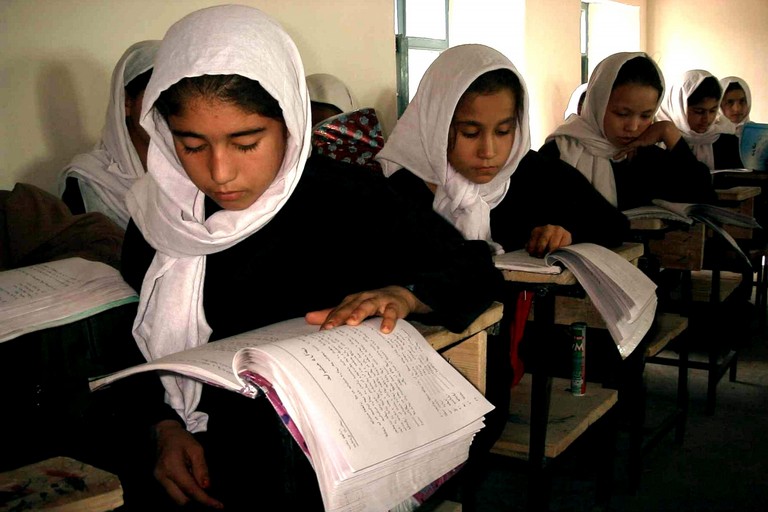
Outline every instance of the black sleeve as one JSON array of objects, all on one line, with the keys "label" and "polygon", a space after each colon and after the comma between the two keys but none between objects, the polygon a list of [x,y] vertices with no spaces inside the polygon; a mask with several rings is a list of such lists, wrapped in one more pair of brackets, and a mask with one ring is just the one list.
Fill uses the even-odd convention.
[{"label": "black sleeve", "polygon": [[428,187],[424,181],[407,169],[400,169],[390,176],[387,181],[389,185],[397,195],[407,201],[409,201],[416,207],[432,209],[434,194]]},{"label": "black sleeve", "polygon": [[142,234],[131,218],[127,226],[122,248],[121,263],[121,272],[123,279],[139,293],[145,275],[155,255],[155,250],[147,243]]},{"label": "black sleeve", "polygon": [[669,182],[666,188],[670,191],[663,193],[669,197],[660,198],[680,202],[711,203],[718,200],[714,191],[711,173],[706,165],[698,160],[682,138],[677,143],[668,153],[670,157],[668,166],[653,166],[657,168],[665,168],[667,172],[666,176]]},{"label": "black sleeve", "polygon": [[713,143],[714,161],[714,169],[732,169],[744,167],[740,154],[740,142],[737,136],[730,134],[721,134],[719,138]]},{"label": "black sleeve", "polygon": [[[466,241],[455,227],[432,210],[430,198],[427,203],[416,201],[411,197],[399,194],[383,176],[361,173],[358,169],[347,171],[339,167],[338,172],[349,174],[339,180],[348,191],[346,198],[352,208],[369,219],[365,234],[359,233],[359,251],[376,252],[376,259],[385,258],[390,269],[386,278],[393,281],[388,284],[406,286],[424,303],[434,311],[430,315],[418,319],[427,323],[442,325],[454,332],[462,331],[497,298],[504,279],[494,265],[490,248],[486,241]],[[422,190],[431,195],[430,191],[421,183]],[[328,175],[330,168],[323,172]]]},{"label": "black sleeve", "polygon": [[606,200],[578,170],[560,160],[544,156],[531,150],[520,163],[511,178],[509,191],[501,203],[491,211],[492,237],[508,251],[522,248],[528,240],[533,228],[549,224],[562,226],[572,234],[574,243],[590,242],[609,247],[617,246],[627,239],[629,228],[629,221],[620,211]]},{"label": "black sleeve", "polygon": [[558,159],[560,158],[560,153],[559,149],[555,140],[551,140],[545,143],[538,151],[539,154],[546,157]]},{"label": "black sleeve", "polygon": [[79,180],[74,177],[68,177],[65,182],[65,189],[62,195],[62,201],[66,204],[73,215],[77,215],[86,213],[84,204],[79,187]]}]

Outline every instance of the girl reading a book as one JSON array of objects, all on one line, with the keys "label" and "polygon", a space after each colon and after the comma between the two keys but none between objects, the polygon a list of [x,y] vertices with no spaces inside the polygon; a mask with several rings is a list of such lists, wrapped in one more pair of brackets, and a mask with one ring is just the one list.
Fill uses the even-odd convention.
[{"label": "girl reading a book", "polygon": [[717,78],[707,71],[697,69],[687,71],[680,76],[676,82],[671,85],[661,104],[657,117],[661,120],[672,121],[680,131],[684,139],[698,159],[707,165],[710,170],[739,168],[743,167],[740,156],[738,138],[721,125],[715,123],[723,95],[723,90]]},{"label": "girl reading a book", "polygon": [[669,121],[654,121],[654,116],[661,100],[664,88],[663,75],[653,60],[644,53],[624,52],[609,56],[597,65],[589,80],[582,115],[571,117],[550,135],[540,152],[557,157],[576,167],[609,202],[623,210],[649,204],[655,199],[683,202],[710,202],[715,200],[709,169],[695,158],[675,124]]},{"label": "girl reading a book", "polygon": [[[302,316],[322,329],[362,322],[366,317],[379,316],[383,332],[391,331],[400,317],[413,316],[460,331],[489,306],[500,279],[484,242],[467,241],[436,213],[412,210],[388,189],[384,178],[323,157],[310,158],[310,108],[302,62],[293,41],[277,23],[257,9],[241,6],[218,6],[191,13],[169,29],[158,52],[153,76],[146,90],[142,124],[151,136],[147,175],[132,189],[127,200],[132,216],[124,244],[123,275],[141,294],[133,335],[146,358],[152,359],[282,320]],[[315,476],[304,454],[287,434],[271,405],[263,397],[253,400],[181,377],[162,376],[168,408],[146,408],[144,414],[152,425],[157,449],[154,476],[176,504],[195,502],[212,507],[277,509],[318,510],[322,507]]]},{"label": "girl reading a book", "polygon": [[[494,49],[483,45],[470,44],[456,46],[442,52],[425,73],[417,92],[377,157],[391,185],[402,195],[423,209],[436,211],[458,228],[467,239],[485,241],[495,253],[526,248],[530,254],[540,257],[551,251],[575,242],[593,242],[608,246],[620,245],[628,229],[628,220],[601,196],[578,171],[558,160],[544,157],[530,149],[528,93],[523,78],[509,59]],[[487,396],[497,409],[486,417],[487,426],[472,446],[479,451],[490,446],[506,422],[510,387],[522,377],[523,369],[518,351],[532,294],[519,293],[510,287],[504,289],[499,298],[505,305],[501,339],[489,344],[489,350],[500,352],[489,356]]]},{"label": "girl reading a book", "polygon": [[593,242],[608,246],[619,245],[627,231],[627,222],[623,215],[597,194],[583,177],[571,167],[559,161],[544,157],[531,150],[528,119],[528,94],[523,79],[509,59],[490,47],[474,44],[455,46],[443,52],[427,70],[412,101],[398,122],[384,147],[377,157],[392,185],[403,195],[438,212],[458,228],[468,240],[486,240],[497,253],[526,247],[531,254],[538,256],[574,242]]}]

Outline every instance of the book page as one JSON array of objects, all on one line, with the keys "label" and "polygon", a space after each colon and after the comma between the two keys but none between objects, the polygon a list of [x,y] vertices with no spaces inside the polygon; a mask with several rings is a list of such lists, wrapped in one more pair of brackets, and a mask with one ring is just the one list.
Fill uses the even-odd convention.
[{"label": "book page", "polygon": [[657,299],[655,292],[656,286],[644,273],[627,260],[608,249],[594,244],[582,243],[564,247],[554,252],[547,257],[561,260],[573,273],[605,321],[608,329],[622,356],[625,357],[631,353],[651,326],[655,314]]},{"label": "book page", "polygon": [[655,205],[664,208],[681,216],[682,217],[689,217],[690,213],[690,208],[693,204],[685,203],[672,202],[660,199],[655,199],[651,201]]},{"label": "book page", "polygon": [[494,263],[497,268],[505,270],[513,270],[547,274],[560,274],[563,270],[560,265],[546,262],[544,258],[539,258],[532,256],[524,249],[519,249],[494,256]]},{"label": "book page", "polygon": [[352,470],[357,470],[416,448],[426,443],[447,435],[481,418],[493,407],[477,390],[431,347],[415,328],[403,320],[398,321],[396,329],[390,335],[379,332],[380,319],[371,319],[356,327],[343,326],[309,335],[244,350],[238,357],[237,368],[263,375],[281,395],[282,402],[302,432],[312,452],[325,447],[339,445]]},{"label": "book page", "polygon": [[659,219],[676,221],[688,224],[692,224],[694,221],[687,216],[681,215],[661,206],[653,205],[648,205],[625,210],[622,212],[629,220],[640,219]]},{"label": "book page", "polygon": [[0,343],[29,332],[73,322],[123,304],[139,301],[137,294],[123,279],[117,270],[103,263],[90,261],[80,258],[69,258],[0,272]]},{"label": "book page", "polygon": [[268,326],[218,341],[211,342],[189,350],[168,355],[146,363],[119,371],[106,376],[93,378],[89,384],[91,391],[96,390],[120,379],[142,372],[162,370],[174,372],[250,396],[255,396],[258,392],[253,386],[245,382],[234,372],[233,361],[237,352],[242,349],[278,341],[287,337],[298,336],[318,331],[318,326],[308,325],[302,317]]},{"label": "book page", "polygon": [[67,259],[0,272],[0,312],[12,305],[22,302],[28,303],[41,298],[46,298],[58,292],[79,287],[90,281],[120,274],[113,268],[103,263],[91,262],[78,257]]}]

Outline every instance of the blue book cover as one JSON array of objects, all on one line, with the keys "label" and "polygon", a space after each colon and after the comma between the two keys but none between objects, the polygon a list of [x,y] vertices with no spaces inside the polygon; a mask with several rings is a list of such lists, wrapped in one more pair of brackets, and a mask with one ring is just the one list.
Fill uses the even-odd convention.
[{"label": "blue book cover", "polygon": [[766,171],[768,166],[768,124],[749,122],[744,125],[741,136],[740,147],[740,152],[742,161],[745,167],[757,171]]}]

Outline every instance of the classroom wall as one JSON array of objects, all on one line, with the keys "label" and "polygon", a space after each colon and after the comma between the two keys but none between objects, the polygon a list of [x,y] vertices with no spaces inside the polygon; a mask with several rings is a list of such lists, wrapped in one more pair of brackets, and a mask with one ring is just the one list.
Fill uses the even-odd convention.
[{"label": "classroom wall", "polygon": [[[11,189],[16,182],[28,182],[56,194],[56,176],[74,155],[88,150],[99,140],[107,105],[112,69],[125,49],[137,40],[161,39],[169,26],[184,15],[197,9],[226,2],[202,0],[0,0],[0,118],[0,190]],[[375,107],[380,114],[385,133],[389,133],[396,120],[396,69],[394,47],[394,3],[389,0],[239,0],[239,3],[261,8],[280,21],[295,40],[303,59],[306,73],[326,72],[337,75],[353,89],[361,104]]]},{"label": "classroom wall", "polygon": [[563,121],[563,114],[572,91],[580,84],[580,2],[575,0],[528,0],[526,4],[526,54],[524,74],[530,93],[530,124],[532,148],[537,149],[542,145],[546,136]]},{"label": "classroom wall", "polygon": [[668,81],[688,69],[706,69],[719,78],[731,75],[740,76],[750,85],[753,103],[750,119],[757,122],[768,122],[768,96],[765,85],[768,81],[768,3],[764,0],[744,0],[712,1],[690,0],[647,0],[648,16],[648,50],[658,61]]},{"label": "classroom wall", "polygon": [[[188,12],[220,2],[208,0],[58,0],[52,1],[0,0],[0,151],[0,189],[9,189],[18,181],[28,182],[55,193],[55,177],[74,155],[87,150],[98,141],[105,114],[111,70],[123,51],[136,40],[161,38],[168,26]],[[307,73],[330,72],[344,79],[354,90],[361,103],[376,107],[387,135],[396,122],[396,69],[394,49],[394,0],[238,0],[265,10],[284,24],[301,51]],[[758,86],[768,80],[768,37],[768,3],[763,0],[730,0],[726,2],[702,2],[698,0],[620,0],[625,4],[640,7],[640,47],[658,59],[666,75],[701,66],[720,76],[734,74],[744,77],[753,87],[753,121],[768,121],[768,98]],[[536,149],[559,123],[571,92],[580,82],[579,51],[579,0],[453,0],[457,8],[472,9],[479,41],[498,47],[510,55],[526,79],[531,98],[531,146]],[[477,12],[493,12],[490,24],[479,23]],[[470,42],[471,36],[464,32],[462,42]],[[492,35],[488,26],[500,32]]]}]

